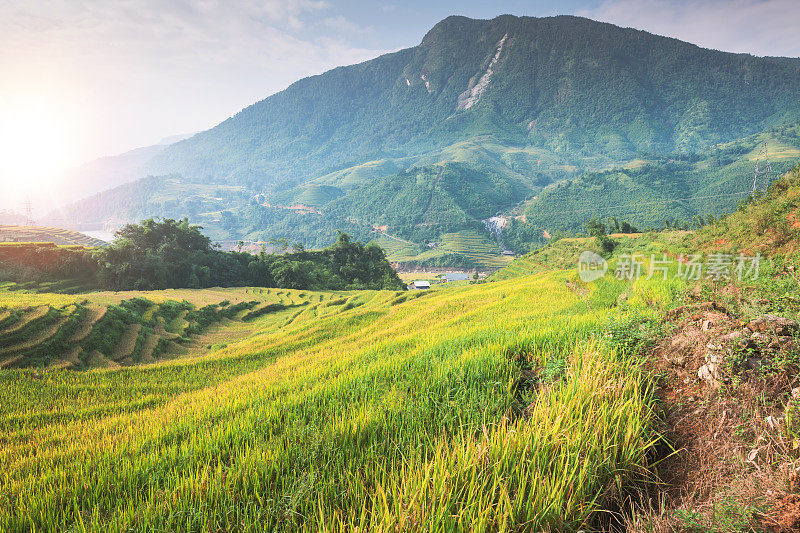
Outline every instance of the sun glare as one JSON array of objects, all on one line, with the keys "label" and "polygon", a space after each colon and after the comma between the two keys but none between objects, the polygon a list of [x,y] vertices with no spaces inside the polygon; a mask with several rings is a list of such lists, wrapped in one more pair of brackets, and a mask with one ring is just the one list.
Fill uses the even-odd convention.
[{"label": "sun glare", "polygon": [[0,110],[0,181],[4,187],[27,193],[41,192],[64,166],[69,156],[69,135],[66,125],[54,111],[39,103],[38,105],[4,105]]}]

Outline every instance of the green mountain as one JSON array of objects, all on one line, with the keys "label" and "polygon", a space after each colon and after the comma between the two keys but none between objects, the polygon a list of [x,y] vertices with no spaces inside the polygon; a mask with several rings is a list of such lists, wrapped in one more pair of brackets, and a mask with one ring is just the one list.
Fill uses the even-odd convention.
[{"label": "green mountain", "polygon": [[751,134],[799,115],[800,61],[786,61],[706,50],[680,41],[571,16],[535,19],[504,16],[489,21],[450,16],[432,28],[419,46],[301,80],[289,88],[246,109],[217,127],[177,144],[154,158],[149,170],[158,173],[175,173],[260,187],[304,181],[312,174],[386,157],[413,156],[479,135],[493,135],[509,143],[530,144],[558,152],[617,159],[634,156],[638,151],[692,151]]},{"label": "green mountain", "polygon": [[[160,151],[143,167],[152,177],[140,186],[157,192],[157,200],[127,184],[134,201],[127,214],[114,207],[119,216],[150,215],[191,216],[217,238],[264,239],[282,237],[316,247],[332,239],[337,228],[369,237],[372,226],[388,225],[388,233],[412,240],[433,239],[495,214],[513,211],[523,201],[529,218],[600,198],[614,205],[625,199],[656,199],[711,190],[727,177],[708,174],[700,161],[711,161],[724,143],[747,139],[800,119],[800,59],[759,57],[708,50],[680,41],[573,16],[537,18],[504,15],[488,21],[451,16],[433,27],[418,46],[300,80],[287,89],[249,107],[219,125]],[[99,195],[67,215],[83,222],[102,219],[103,206],[124,193]],[[692,216],[698,209],[692,206],[679,216]],[[555,229],[559,222],[538,220]],[[430,177],[441,174],[447,179],[438,182]],[[730,208],[725,202],[711,210]]]}]

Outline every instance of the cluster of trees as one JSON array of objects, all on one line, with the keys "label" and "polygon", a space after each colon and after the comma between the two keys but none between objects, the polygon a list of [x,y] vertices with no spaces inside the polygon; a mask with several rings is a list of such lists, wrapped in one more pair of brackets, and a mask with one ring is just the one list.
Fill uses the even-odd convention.
[{"label": "cluster of trees", "polygon": [[178,220],[168,219],[161,221],[149,219],[139,224],[129,224],[116,233],[117,240],[110,246],[97,250],[94,254],[97,261],[97,279],[100,287],[118,290],[142,290],[176,288],[195,288],[215,286],[258,285],[261,277],[257,269],[250,267],[250,254],[224,253],[212,248],[210,239],[199,231],[198,227],[190,225],[186,219]]},{"label": "cluster of trees", "polygon": [[[576,235],[575,231],[571,233],[560,232],[553,235],[549,239],[545,237],[542,228],[512,218],[502,232],[502,240],[505,247],[520,254],[527,253],[552,240],[568,235]],[[615,245],[608,235],[614,233],[640,233],[639,229],[626,220],[622,220],[617,217],[608,217],[606,224],[601,218],[593,217],[584,225],[589,235],[598,239],[598,243],[604,251],[608,252],[612,251]]]},{"label": "cluster of trees", "polygon": [[324,249],[312,251],[306,250],[299,246],[295,246],[292,253],[284,254],[260,254],[259,259],[272,279],[272,286],[320,290],[325,289],[382,289],[401,290],[404,286],[397,274],[386,259],[383,249],[373,243],[365,245],[352,240],[348,234],[340,232],[336,243]]},{"label": "cluster of trees", "polygon": [[102,286],[120,289],[161,289],[170,287],[251,286],[298,288],[315,290],[330,289],[401,289],[403,285],[380,247],[353,241],[348,234],[339,233],[337,242],[322,250],[309,251],[299,247],[289,254],[268,254],[263,252],[258,255],[242,252],[223,252],[213,248],[209,239],[185,219],[178,221],[168,219],[161,221],[150,219],[138,224],[128,225],[118,232],[118,239],[113,245],[98,251],[98,280]]},{"label": "cluster of trees", "polygon": [[713,224],[717,219],[714,215],[710,214],[704,215],[699,214],[687,219],[665,219],[662,228],[656,228],[659,230],[694,230],[702,228],[709,224]]},{"label": "cluster of trees", "polygon": [[[608,234],[606,226],[602,221],[602,219],[592,218],[586,225],[586,227],[590,236],[596,239],[603,253],[609,254],[613,251],[617,243]],[[614,218],[615,225],[619,227],[618,221]]]},{"label": "cluster of trees", "polygon": [[256,286],[322,290],[381,289],[401,290],[404,286],[379,246],[355,242],[346,233],[340,233],[335,244],[321,250],[309,251],[299,247],[287,254],[224,252],[214,248],[209,238],[201,233],[199,228],[185,220],[160,220],[148,219],[139,224],[130,224],[118,231],[116,241],[111,245],[97,250],[52,248],[48,255],[36,249],[11,255],[0,248],[0,266],[8,278],[29,282],[34,272],[43,277],[61,279],[79,277],[90,285],[107,290],[150,290],[172,288],[199,288],[217,286]]},{"label": "cluster of trees", "polygon": [[78,246],[57,246],[51,243],[2,243],[0,247],[0,280],[6,280],[35,285],[41,282],[66,281],[66,283],[59,284],[56,288],[91,286],[96,281],[97,263],[91,254],[87,252],[85,248]]}]

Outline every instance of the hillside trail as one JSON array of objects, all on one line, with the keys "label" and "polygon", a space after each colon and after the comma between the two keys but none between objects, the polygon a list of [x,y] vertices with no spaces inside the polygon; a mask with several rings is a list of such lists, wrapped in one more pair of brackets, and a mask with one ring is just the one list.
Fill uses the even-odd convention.
[{"label": "hillside trail", "polygon": [[380,234],[390,239],[407,244],[412,245],[416,245],[416,243],[402,239],[398,237],[391,235],[384,231],[379,231]]}]

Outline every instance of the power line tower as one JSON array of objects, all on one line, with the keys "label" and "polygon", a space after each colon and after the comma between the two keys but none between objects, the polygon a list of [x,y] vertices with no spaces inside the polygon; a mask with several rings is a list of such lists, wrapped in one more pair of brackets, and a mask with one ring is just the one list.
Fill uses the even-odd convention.
[{"label": "power line tower", "polygon": [[26,225],[31,226],[33,225],[32,212],[32,207],[31,203],[30,198],[29,196],[26,196],[25,206],[26,224]]},{"label": "power line tower", "polygon": [[768,155],[767,144],[765,140],[762,146],[755,164],[754,175],[753,179],[752,192],[755,193],[756,191],[765,192],[770,184],[772,176],[771,164]]}]

